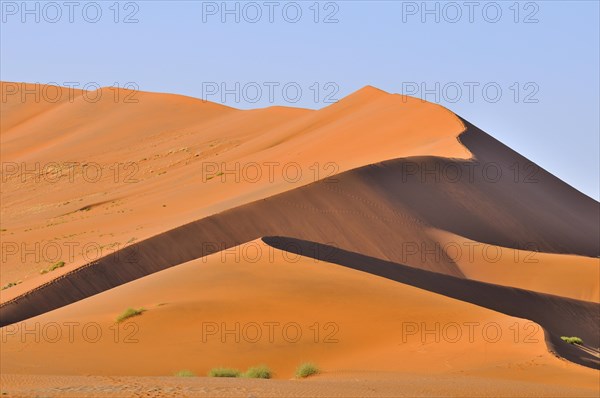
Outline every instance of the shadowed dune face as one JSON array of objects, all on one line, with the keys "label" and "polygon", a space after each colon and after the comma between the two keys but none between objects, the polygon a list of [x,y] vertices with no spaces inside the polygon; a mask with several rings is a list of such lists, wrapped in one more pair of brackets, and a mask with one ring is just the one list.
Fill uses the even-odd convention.
[{"label": "shadowed dune face", "polygon": [[[487,240],[480,230],[472,231],[472,239],[477,231],[477,239],[503,246],[511,247],[511,242],[516,240],[522,246],[523,242],[530,238],[528,246],[540,244],[538,250],[559,253],[571,253],[594,257],[600,257],[600,207],[598,202],[574,189],[559,179],[463,119],[467,129],[458,139],[473,153],[476,160],[490,165],[496,163],[503,174],[499,183],[493,185],[488,197],[482,199],[489,200],[501,197],[503,202],[511,205],[515,212],[514,216],[521,217],[520,227],[521,233],[515,236],[491,237]],[[493,170],[489,179],[493,181]],[[515,185],[520,186],[514,190]]]}]

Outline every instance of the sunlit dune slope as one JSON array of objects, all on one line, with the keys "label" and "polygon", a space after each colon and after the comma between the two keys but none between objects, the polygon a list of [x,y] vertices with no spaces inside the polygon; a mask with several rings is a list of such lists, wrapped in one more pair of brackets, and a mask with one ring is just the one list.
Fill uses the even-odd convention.
[{"label": "sunlit dune slope", "polygon": [[[318,243],[287,237],[264,237],[264,241],[271,246],[298,254],[305,255],[325,261],[420,288],[463,301],[468,302],[512,316],[531,320],[539,324],[544,328],[546,341],[550,350],[560,356],[573,362],[596,369],[600,369],[600,332],[597,326],[600,322],[600,304],[577,300],[490,283],[476,281],[424,270],[380,259]],[[575,332],[584,342],[580,345],[572,345],[563,341],[563,336],[571,336]]]},{"label": "sunlit dune slope", "polygon": [[[289,379],[298,363],[314,360],[324,371],[326,376],[354,372],[399,372],[417,381],[425,375],[481,380],[491,387],[523,382],[531,383],[525,392],[534,395],[545,387],[540,383],[550,383],[559,391],[576,388],[584,395],[593,394],[598,389],[595,371],[560,360],[547,351],[542,330],[537,324],[376,276],[273,248],[260,241],[253,241],[229,251],[218,253],[166,270],[19,324],[3,328],[2,373],[93,375],[169,375],[186,368],[202,376],[213,367],[226,366],[243,370],[252,365],[266,364],[274,371],[276,378]],[[115,318],[127,307],[145,307],[145,313],[115,325]],[[23,331],[35,327],[47,330],[51,340],[23,340]],[[93,323],[102,332],[96,342],[83,338],[82,330]],[[63,334],[56,340],[51,330],[50,323],[58,324]],[[75,322],[71,339],[65,329],[69,322]]]},{"label": "sunlit dune slope", "polygon": [[510,286],[582,300],[600,302],[600,260],[596,258],[583,256],[545,253],[533,250],[520,250],[492,245],[474,241],[447,232],[439,231],[433,234],[438,238],[440,246],[444,251],[457,265],[466,278],[503,285]]}]

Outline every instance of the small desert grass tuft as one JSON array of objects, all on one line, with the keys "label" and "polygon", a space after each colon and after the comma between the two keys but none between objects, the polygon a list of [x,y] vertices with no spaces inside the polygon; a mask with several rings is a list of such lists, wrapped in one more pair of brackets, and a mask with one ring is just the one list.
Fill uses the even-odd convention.
[{"label": "small desert grass tuft", "polygon": [[305,378],[310,376],[313,375],[319,374],[320,372],[319,368],[314,364],[312,363],[303,363],[296,369],[296,373],[295,374],[297,378]]},{"label": "small desert grass tuft", "polygon": [[265,365],[258,365],[260,366],[251,367],[245,372],[244,377],[248,378],[252,378],[269,379],[272,377],[272,371]]},{"label": "small desert grass tuft", "polygon": [[0,290],[4,290],[10,288],[19,284],[23,282],[20,280],[15,282],[10,282],[4,285],[0,288]]},{"label": "small desert grass tuft", "polygon": [[40,274],[44,274],[55,270],[64,266],[65,264],[65,262],[63,261],[59,261],[45,269],[40,270]]},{"label": "small desert grass tuft", "polygon": [[135,309],[133,308],[128,308],[116,318],[116,322],[119,323],[129,318],[140,315],[147,310],[144,308]]},{"label": "small desert grass tuft", "polygon": [[177,372],[176,371],[175,376],[180,377],[195,377],[196,375],[196,374],[189,370],[181,370]]},{"label": "small desert grass tuft", "polygon": [[241,376],[241,372],[239,370],[231,368],[214,368],[209,371],[208,376],[211,377],[231,377],[235,378]]},{"label": "small desert grass tuft", "polygon": [[581,345],[583,344],[583,340],[581,338],[577,337],[573,337],[561,336],[561,339],[567,343],[570,344],[574,344]]}]

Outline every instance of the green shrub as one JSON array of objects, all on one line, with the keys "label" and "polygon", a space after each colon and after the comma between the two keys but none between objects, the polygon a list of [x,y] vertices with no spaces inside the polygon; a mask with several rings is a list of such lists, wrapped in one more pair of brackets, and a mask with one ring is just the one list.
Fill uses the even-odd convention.
[{"label": "green shrub", "polygon": [[320,373],[319,369],[315,364],[311,363],[302,363],[297,369],[295,374],[297,378],[304,378]]},{"label": "green shrub", "polygon": [[583,344],[583,340],[581,338],[577,337],[570,337],[562,336],[561,339],[567,343],[570,344],[574,344],[581,345]]},{"label": "green shrub", "polygon": [[180,377],[194,377],[196,376],[192,371],[188,370],[182,370],[175,373],[175,376]]},{"label": "green shrub", "polygon": [[248,378],[253,378],[270,379],[272,376],[272,372],[268,367],[264,365],[260,365],[260,366],[251,367],[246,371],[247,372],[243,375]]},{"label": "green shrub", "polygon": [[40,270],[40,274],[44,274],[55,270],[64,266],[65,264],[65,262],[63,261],[59,261],[45,269]]},{"label": "green shrub", "polygon": [[214,368],[209,371],[208,376],[213,377],[239,377],[241,376],[241,372],[239,370],[230,368]]},{"label": "green shrub", "polygon": [[64,261],[58,261],[58,262],[52,265],[49,269],[49,271],[52,271],[58,268],[64,267],[65,263]]},{"label": "green shrub", "polygon": [[121,322],[129,318],[140,315],[147,310],[143,308],[136,309],[132,308],[128,308],[116,318],[116,322]]},{"label": "green shrub", "polygon": [[10,282],[4,285],[0,288],[0,290],[4,290],[17,285],[23,282],[20,280],[15,282]]}]

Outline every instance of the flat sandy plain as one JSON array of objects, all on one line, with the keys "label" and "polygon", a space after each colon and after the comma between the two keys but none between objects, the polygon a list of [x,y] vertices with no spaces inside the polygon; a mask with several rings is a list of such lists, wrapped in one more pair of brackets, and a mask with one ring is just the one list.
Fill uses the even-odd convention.
[{"label": "flat sandy plain", "polygon": [[[2,163],[2,256],[0,283],[22,282],[0,292],[2,396],[129,397],[200,397],[537,396],[596,396],[600,395],[599,204],[441,106],[367,87],[319,111],[277,107],[244,111],[192,98],[168,94],[121,92],[118,101],[110,90],[92,104],[83,92],[63,90],[61,100],[52,103],[20,97],[21,83],[4,83],[0,134]],[[245,369],[263,363],[274,372],[271,380],[204,377],[214,367]],[[317,363],[322,373],[300,380],[294,377],[296,367],[304,361]],[[115,318],[128,307],[146,309],[142,314],[117,324]],[[561,342],[564,335],[582,337],[582,347]],[[40,271],[61,259],[65,266],[41,275]],[[181,369],[193,372],[198,377],[174,377]],[[122,101],[133,94],[136,104]]]}]

